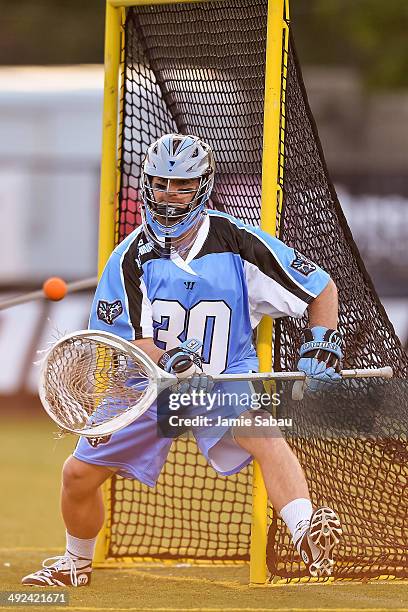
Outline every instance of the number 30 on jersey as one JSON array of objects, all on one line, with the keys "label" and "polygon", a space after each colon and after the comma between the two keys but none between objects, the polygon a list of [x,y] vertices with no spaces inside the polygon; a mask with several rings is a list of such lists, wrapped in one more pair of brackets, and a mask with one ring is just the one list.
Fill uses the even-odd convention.
[{"label": "number 30 on jersey", "polygon": [[153,301],[153,317],[155,324],[155,333],[154,340],[157,345],[165,350],[177,347],[183,339],[196,338],[203,343],[202,355],[204,371],[209,374],[222,372],[227,367],[228,347],[230,334],[231,310],[225,301],[200,301],[191,308],[187,309],[177,301],[157,299]]}]

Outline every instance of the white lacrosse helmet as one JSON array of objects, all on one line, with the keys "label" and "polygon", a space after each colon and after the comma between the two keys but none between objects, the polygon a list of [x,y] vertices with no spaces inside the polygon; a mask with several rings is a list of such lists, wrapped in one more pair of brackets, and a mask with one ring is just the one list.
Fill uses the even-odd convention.
[{"label": "white lacrosse helmet", "polygon": [[[205,213],[205,207],[213,187],[215,167],[214,157],[210,146],[195,136],[176,134],[166,134],[150,145],[143,164],[141,176],[142,210],[142,221],[144,232],[157,252],[162,256],[169,256],[173,253],[188,250],[194,240]],[[181,205],[175,201],[157,202],[155,194],[165,191],[170,197],[173,192],[169,191],[170,181],[174,179],[196,179],[200,179],[198,187],[191,190],[191,199],[187,204]],[[167,183],[167,189],[152,187],[152,177],[158,177]],[[186,189],[182,193],[189,193]]]}]

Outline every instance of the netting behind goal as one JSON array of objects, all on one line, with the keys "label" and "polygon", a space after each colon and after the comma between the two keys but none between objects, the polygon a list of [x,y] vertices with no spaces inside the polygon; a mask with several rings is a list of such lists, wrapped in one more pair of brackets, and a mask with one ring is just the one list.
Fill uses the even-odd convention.
[{"label": "netting behind goal", "polygon": [[[327,415],[317,412],[310,403],[300,403],[294,416],[295,430],[291,439],[291,445],[305,470],[315,505],[327,504],[336,509],[341,517],[344,530],[343,541],[337,554],[334,577],[339,578],[366,578],[382,576],[408,577],[407,527],[408,513],[408,456],[406,418],[408,406],[405,380],[408,373],[408,359],[380,302],[359,255],[328,174],[313,117],[309,107],[292,38],[290,42],[287,77],[284,185],[284,202],[279,222],[279,237],[327,270],[335,281],[339,292],[339,327],[345,340],[344,368],[353,368],[391,366],[400,381],[392,384],[387,392],[393,395],[392,415],[377,414],[360,403],[352,407],[361,413],[356,432],[346,436],[340,433],[359,417],[349,413],[342,397],[337,406],[335,397],[331,401],[331,406],[322,406]],[[288,578],[305,576],[306,572],[280,519],[275,516],[270,527],[267,560],[271,574]],[[274,369],[293,370],[296,366],[302,327],[307,327],[307,319],[297,320],[289,318],[277,321],[274,351]],[[349,401],[353,403],[353,393],[349,392]],[[372,423],[375,418],[382,423]]]},{"label": "netting behind goal", "polygon": [[[217,2],[136,7],[128,10],[125,31],[124,66],[121,100],[121,178],[116,242],[129,233],[140,221],[139,177],[142,158],[148,145],[165,131],[198,134],[213,147],[217,163],[217,177],[211,205],[253,224],[259,223],[260,211],[267,4],[266,0],[226,0]],[[284,62],[288,64],[284,142],[284,198],[279,220],[280,237],[329,271],[340,288],[341,329],[347,340],[346,366],[355,367],[391,364],[400,376],[406,374],[407,359],[364,270],[328,176],[291,42]],[[250,467],[235,477],[221,478],[207,466],[192,441],[177,440],[155,490],[117,477],[112,480],[110,498],[108,558],[144,557],[219,560],[246,560],[249,556],[251,485]],[[408,519],[407,505],[402,492],[407,483],[407,461],[401,463],[402,440],[393,451],[390,443],[352,439],[311,441],[298,438],[292,443],[308,475],[314,503],[328,502],[338,509],[346,526],[346,536],[340,555],[339,571],[344,578],[365,575],[406,575],[407,558],[401,546],[403,522]],[[279,520],[273,517],[269,531],[268,564],[271,574],[290,578],[302,576],[304,571],[290,544],[289,536]],[[293,369],[296,363],[300,329],[306,321],[282,320],[275,334],[275,369]],[[395,516],[383,515],[391,503],[399,505]]]}]

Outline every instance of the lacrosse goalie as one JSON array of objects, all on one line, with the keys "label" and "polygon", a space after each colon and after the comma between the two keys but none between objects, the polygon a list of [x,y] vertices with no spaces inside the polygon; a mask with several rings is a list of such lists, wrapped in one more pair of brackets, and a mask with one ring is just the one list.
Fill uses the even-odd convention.
[{"label": "lacrosse goalie", "polygon": [[[338,306],[336,286],[327,273],[305,257],[276,238],[229,215],[210,209],[208,205],[214,181],[215,163],[211,147],[196,136],[167,133],[148,147],[141,174],[142,224],[114,249],[97,287],[88,328],[110,332],[134,343],[164,370],[182,379],[186,390],[210,392],[213,374],[257,372],[258,362],[252,341],[253,331],[265,314],[271,317],[301,317],[307,309],[309,322],[300,347],[298,369],[305,372],[310,393],[340,380],[341,336],[337,330]],[[157,436],[157,407],[154,403],[140,418],[114,434],[92,438],[82,437],[63,467],[61,508],[66,530],[66,550],[62,556],[46,559],[40,569],[22,578],[23,585],[46,586],[81,586],[90,584],[95,543],[104,518],[101,486],[114,472],[154,488],[170,448],[173,439]],[[237,473],[254,459],[259,462],[270,501],[289,529],[295,546],[311,576],[331,576],[334,560],[333,554],[341,534],[340,521],[334,510],[327,507],[313,508],[304,474],[298,460],[282,436],[250,436],[226,425],[210,437],[194,431],[199,448],[211,466],[222,476]],[[238,403],[230,408],[236,417],[249,411]],[[191,351],[191,339],[197,339],[200,349]]]}]

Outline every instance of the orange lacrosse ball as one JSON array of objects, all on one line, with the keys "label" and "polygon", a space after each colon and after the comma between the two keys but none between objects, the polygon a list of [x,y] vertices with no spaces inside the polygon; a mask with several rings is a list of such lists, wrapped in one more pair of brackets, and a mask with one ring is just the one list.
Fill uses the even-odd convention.
[{"label": "orange lacrosse ball", "polygon": [[43,290],[45,297],[49,299],[54,301],[58,301],[64,298],[67,293],[68,289],[66,282],[62,279],[58,277],[50,277],[44,282],[43,286]]}]

